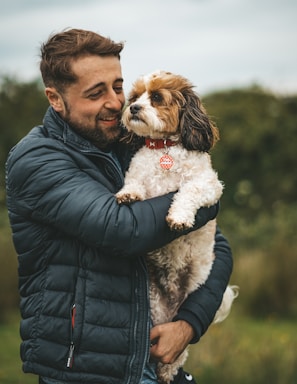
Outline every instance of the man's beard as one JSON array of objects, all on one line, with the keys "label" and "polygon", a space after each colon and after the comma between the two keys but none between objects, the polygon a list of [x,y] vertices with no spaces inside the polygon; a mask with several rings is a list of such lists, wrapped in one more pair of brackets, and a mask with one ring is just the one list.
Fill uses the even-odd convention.
[{"label": "man's beard", "polygon": [[73,121],[68,110],[67,109],[67,114],[64,119],[73,130],[82,137],[89,141],[99,148],[106,148],[111,144],[117,141],[121,133],[122,127],[119,116],[118,124],[112,127],[109,127],[107,131],[102,130],[98,124],[98,117],[94,123],[95,127],[91,128],[79,123]]},{"label": "man's beard", "polygon": [[109,133],[108,137],[105,132],[98,126],[94,129],[88,129],[83,126],[76,124],[75,124],[71,121],[67,121],[70,126],[73,130],[74,131],[82,137],[89,141],[99,148],[105,148],[116,141],[119,137],[121,132],[121,126],[119,123],[118,125],[111,128],[110,127],[108,133]]}]

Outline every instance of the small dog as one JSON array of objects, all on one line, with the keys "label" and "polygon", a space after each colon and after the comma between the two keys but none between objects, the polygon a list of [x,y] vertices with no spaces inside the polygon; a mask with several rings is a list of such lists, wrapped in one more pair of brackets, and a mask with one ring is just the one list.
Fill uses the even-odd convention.
[{"label": "small dog", "polygon": [[[218,131],[207,115],[198,96],[193,90],[193,85],[184,77],[163,71],[157,71],[152,74],[141,77],[134,84],[129,96],[127,107],[123,113],[122,121],[131,138],[141,136],[146,143],[135,153],[125,177],[125,185],[116,195],[118,203],[122,204],[154,197],[172,191],[178,191],[175,195],[166,219],[171,230],[182,230],[194,226],[196,211],[201,207],[213,205],[221,198],[223,187],[212,167],[208,152],[218,139]],[[152,321],[154,325],[172,320],[181,304],[189,294],[205,282],[210,272],[214,257],[214,243],[216,227],[216,221],[212,220],[200,229],[180,237],[161,249],[151,252],[146,256],[150,280],[150,300]],[[168,384],[188,357],[186,349],[173,364],[158,364],[158,379],[160,383]],[[213,322],[223,321],[228,315],[233,301],[237,294],[235,287],[228,286],[224,295],[222,304]]]}]

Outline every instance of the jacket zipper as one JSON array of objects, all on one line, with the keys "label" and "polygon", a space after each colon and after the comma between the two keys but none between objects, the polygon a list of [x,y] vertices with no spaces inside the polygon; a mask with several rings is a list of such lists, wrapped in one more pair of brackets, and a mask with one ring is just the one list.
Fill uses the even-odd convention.
[{"label": "jacket zipper", "polygon": [[[147,315],[144,315],[140,320],[137,316],[134,326],[133,331],[134,341],[136,338],[137,328],[139,328],[139,324],[143,324],[142,328],[144,332],[142,334],[149,336],[150,325],[149,306],[146,305],[147,308]],[[143,357],[142,364],[138,369],[139,379],[141,378],[145,365],[148,360],[149,352],[149,338],[145,337]],[[139,284],[146,288],[146,292],[147,302],[149,302],[148,289],[149,284],[148,283],[148,279],[144,280],[140,280],[140,274],[136,268],[135,278],[137,283],[135,289],[136,297],[138,293],[138,289],[140,289]],[[142,257],[140,261],[140,265],[144,270],[146,276],[146,271],[145,262]],[[130,371],[136,357],[136,353],[134,350],[133,356],[130,362]],[[139,304],[137,301],[136,306],[136,313],[139,313]],[[131,381],[131,373],[130,374],[128,380],[129,384]],[[146,313],[144,310],[143,313]]]},{"label": "jacket zipper", "polygon": [[75,345],[73,339],[73,335],[75,323],[76,307],[76,306],[74,303],[71,309],[71,339],[68,356],[67,363],[67,368],[72,368],[74,359],[74,353]]}]

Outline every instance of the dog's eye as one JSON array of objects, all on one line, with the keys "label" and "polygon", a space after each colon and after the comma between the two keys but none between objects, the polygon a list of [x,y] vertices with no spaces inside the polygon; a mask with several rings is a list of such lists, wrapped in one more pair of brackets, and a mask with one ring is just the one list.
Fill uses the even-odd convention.
[{"label": "dog's eye", "polygon": [[138,97],[138,94],[135,92],[131,92],[128,99],[128,103],[131,104],[131,103],[136,101]]},{"label": "dog's eye", "polygon": [[153,92],[151,95],[151,99],[153,102],[160,103],[162,101],[162,97],[160,93],[156,92]]}]

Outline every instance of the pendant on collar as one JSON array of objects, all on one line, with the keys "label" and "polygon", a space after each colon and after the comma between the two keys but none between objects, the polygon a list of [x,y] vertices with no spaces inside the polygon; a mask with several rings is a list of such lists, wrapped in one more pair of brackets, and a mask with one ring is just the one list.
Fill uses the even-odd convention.
[{"label": "pendant on collar", "polygon": [[160,165],[162,169],[168,170],[172,167],[174,163],[173,159],[170,155],[166,154],[165,153],[162,157],[161,155],[160,162],[159,160],[160,164]]}]

